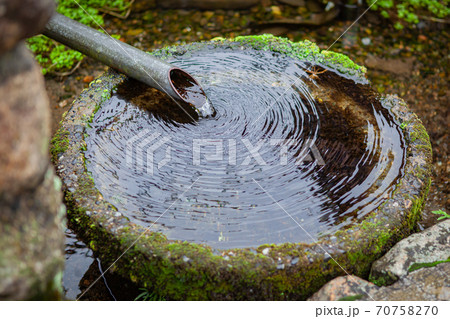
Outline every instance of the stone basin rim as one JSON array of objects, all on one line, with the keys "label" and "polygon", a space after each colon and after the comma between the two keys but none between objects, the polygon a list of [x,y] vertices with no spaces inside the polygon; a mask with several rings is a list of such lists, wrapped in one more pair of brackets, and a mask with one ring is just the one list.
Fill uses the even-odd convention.
[{"label": "stone basin rim", "polygon": [[[411,233],[420,217],[420,210],[430,185],[431,148],[428,136],[420,120],[407,107],[404,101],[394,95],[381,98],[401,124],[407,147],[404,174],[393,195],[358,224],[322,237],[315,243],[264,244],[255,249],[243,248],[222,250],[213,249],[206,245],[166,239],[163,234],[147,232],[144,227],[131,222],[101,197],[85,167],[83,150],[86,146],[84,139],[85,128],[101,103],[108,98],[112,89],[125,78],[111,69],[93,82],[79,97],[65,116],[57,133],[52,141],[52,152],[58,175],[63,179],[71,224],[107,264],[112,262],[125,251],[129,252],[117,262],[113,270],[145,287],[159,288],[170,299],[225,299],[229,298],[248,299],[305,299],[323,285],[326,281],[345,273],[335,262],[336,261],[348,272],[363,277],[368,275],[371,263],[379,257],[397,241]],[[368,83],[364,76],[365,68],[337,59],[341,56],[320,52],[317,47],[309,42],[294,44],[286,40],[269,36],[249,36],[231,40],[219,39],[214,41],[167,48],[157,51],[156,55],[170,56],[209,46],[217,46],[240,49],[270,50],[295,57],[303,58],[363,83]],[[156,276],[162,269],[169,269],[166,274]],[[183,285],[178,283],[181,277],[187,279]],[[316,282],[312,282],[307,276],[315,276]],[[195,282],[196,278],[203,278],[200,284]],[[150,278],[149,273],[161,279]],[[332,258],[323,253],[325,249]],[[238,288],[230,287],[233,282]]]}]

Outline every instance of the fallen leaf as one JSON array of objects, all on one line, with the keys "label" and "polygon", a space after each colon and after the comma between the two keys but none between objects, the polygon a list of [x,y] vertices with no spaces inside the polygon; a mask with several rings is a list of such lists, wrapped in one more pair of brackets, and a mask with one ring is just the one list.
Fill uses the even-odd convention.
[{"label": "fallen leaf", "polygon": [[83,82],[85,83],[89,83],[93,81],[94,79],[94,77],[92,76],[86,76],[83,78]]}]

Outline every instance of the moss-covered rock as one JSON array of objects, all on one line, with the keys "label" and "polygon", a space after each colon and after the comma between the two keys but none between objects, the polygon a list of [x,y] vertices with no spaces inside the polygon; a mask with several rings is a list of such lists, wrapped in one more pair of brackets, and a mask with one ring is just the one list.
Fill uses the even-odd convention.
[{"label": "moss-covered rock", "polygon": [[[325,67],[329,67],[341,73],[341,75],[352,76],[359,81],[366,82],[365,78],[366,68],[358,65],[345,55],[332,51],[322,50],[314,43],[308,40],[297,42],[293,42],[285,38],[276,37],[270,34],[262,34],[264,35],[244,36],[239,36],[233,39],[215,38],[209,42],[202,42],[189,44],[189,51],[191,52],[208,46],[212,47],[219,46],[222,48],[231,47],[237,48],[239,45],[258,50],[277,52],[293,58],[310,61],[312,63]],[[151,53],[162,59],[167,59],[174,55],[181,55],[188,54],[187,50],[187,46],[170,46]]]},{"label": "moss-covered rock", "polygon": [[49,168],[41,184],[33,190],[25,192],[20,196],[11,201],[1,201],[0,228],[0,290],[0,300],[54,300],[62,298],[62,272],[64,265],[64,248],[65,208],[62,204],[61,191],[61,182],[54,174],[54,170]]},{"label": "moss-covered rock", "polygon": [[21,4],[11,1],[2,1],[2,16],[0,36],[2,40],[0,51],[12,45],[16,45],[9,51],[0,54],[0,133],[2,137],[0,144],[0,300],[60,299],[62,292],[61,276],[64,265],[64,242],[65,208],[62,204],[61,181],[56,177],[48,157],[48,150],[50,135],[50,113],[43,78],[38,67],[24,45],[15,43],[23,37],[38,31],[36,22],[43,26],[45,22],[45,11],[49,17],[53,7],[52,1],[25,1]]},{"label": "moss-covered rock", "polygon": [[355,300],[370,301],[447,301],[450,293],[450,277],[447,275],[450,270],[450,263],[439,263],[430,268],[422,268],[402,278],[398,281],[391,285],[386,287],[380,287],[370,282],[354,276],[345,276],[337,278],[328,283],[323,287],[308,300],[315,301],[351,301]]},{"label": "moss-covered rock", "polygon": [[412,235],[396,244],[387,254],[375,262],[372,267],[370,276],[370,280],[379,284],[388,285],[407,275],[410,272],[425,267],[431,267],[443,262],[448,262],[450,257],[450,220],[446,220],[420,233]]},{"label": "moss-covered rock", "polygon": [[[373,261],[380,257],[399,240],[414,231],[429,186],[431,156],[428,137],[420,133],[413,142],[410,134],[424,131],[423,126],[414,114],[410,112],[403,101],[393,96],[385,97],[383,104],[390,109],[400,123],[407,122],[403,129],[408,150],[404,168],[405,174],[395,191],[378,209],[367,215],[361,223],[342,230],[335,234],[321,237],[315,244],[289,243],[277,245],[263,245],[255,249],[241,249],[215,250],[205,245],[169,240],[162,234],[153,232],[130,221],[105,200],[93,184],[84,164],[84,133],[89,121],[101,102],[105,90],[110,90],[122,81],[123,77],[110,70],[91,84],[90,88],[82,92],[62,123],[60,130],[70,142],[67,148],[58,146],[58,137],[53,141],[54,149],[58,149],[56,163],[66,191],[66,201],[69,206],[69,219],[72,226],[99,255],[103,262],[114,271],[146,288],[151,289],[166,299],[201,300],[207,299],[230,300],[284,300],[305,299],[331,279],[348,273],[367,278]],[[167,58],[173,55],[183,55],[202,48],[225,47],[230,50],[239,49],[270,50],[325,66],[329,69],[360,82],[367,83],[364,74],[365,69],[353,63],[345,56],[320,50],[311,42],[292,43],[287,40],[265,35],[254,37],[239,37],[233,40],[218,39],[214,41],[166,48],[153,53],[157,56]]]}]

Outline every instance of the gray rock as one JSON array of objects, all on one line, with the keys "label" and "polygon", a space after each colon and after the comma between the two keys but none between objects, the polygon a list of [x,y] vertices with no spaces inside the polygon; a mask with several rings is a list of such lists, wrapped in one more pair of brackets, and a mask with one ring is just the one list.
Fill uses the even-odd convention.
[{"label": "gray rock", "polygon": [[378,287],[375,285],[358,277],[349,275],[347,276],[343,276],[336,278],[324,285],[321,289],[308,299],[314,301],[326,301],[349,300],[373,300],[369,297],[378,290]]},{"label": "gray rock", "polygon": [[62,289],[61,284],[62,272],[64,265],[64,243],[65,209],[62,203],[62,195],[60,190],[61,182],[54,174],[53,168],[49,167],[40,185],[33,190],[22,194],[9,202],[0,197],[0,300],[44,300],[61,298]]},{"label": "gray rock", "polygon": [[450,256],[450,220],[446,220],[420,233],[414,234],[398,243],[384,256],[373,264],[370,277],[372,281],[385,285],[392,284],[391,286],[381,287],[357,277],[351,276],[339,277],[329,282],[313,295],[309,300],[434,300],[450,300],[450,262],[445,262]]},{"label": "gray rock", "polygon": [[19,1],[15,0],[0,0],[0,53],[2,53],[10,50],[21,40],[39,33],[43,28],[48,20],[54,12],[55,4],[54,0],[23,0]]},{"label": "gray rock", "polygon": [[50,111],[48,107],[48,100],[45,90],[44,81],[40,70],[30,53],[26,49],[25,44],[21,43],[13,50],[0,56],[0,133],[1,137],[0,142],[0,197],[8,197],[13,198],[24,191],[33,189],[41,182],[49,164],[48,151],[50,132]]},{"label": "gray rock", "polygon": [[60,299],[62,291],[61,281],[64,262],[64,245],[65,209],[62,203],[61,182],[55,175],[49,161],[48,149],[50,134],[50,112],[42,73],[21,39],[38,33],[53,12],[55,3],[51,0],[0,0],[0,172],[0,300],[37,300]]},{"label": "gray rock", "polygon": [[371,44],[371,39],[367,37],[363,38],[362,37],[361,41],[363,45],[367,46]]},{"label": "gray rock", "polygon": [[445,220],[420,233],[414,234],[398,243],[383,257],[373,263],[371,271],[370,280],[384,285],[393,283],[400,278],[406,276],[410,267],[415,264],[430,263],[445,260],[450,257],[450,220]]},{"label": "gray rock", "polygon": [[394,301],[400,301],[404,300],[413,301],[441,301],[450,300],[450,263],[446,262],[430,268],[422,268],[411,273],[394,284],[386,287],[379,287],[369,282],[357,277],[351,276],[339,277],[329,282],[317,292],[308,300],[317,301],[359,300]]}]

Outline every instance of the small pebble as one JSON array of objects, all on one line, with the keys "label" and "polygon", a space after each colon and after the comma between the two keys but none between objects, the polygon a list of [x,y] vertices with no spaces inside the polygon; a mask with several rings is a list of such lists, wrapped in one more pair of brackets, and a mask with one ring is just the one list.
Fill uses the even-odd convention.
[{"label": "small pebble", "polygon": [[335,7],[335,6],[334,2],[330,1],[331,2],[328,2],[324,10],[327,12],[331,10],[331,9]]},{"label": "small pebble", "polygon": [[271,6],[271,10],[274,16],[281,16],[282,14],[280,8],[277,6]]},{"label": "small pebble", "polygon": [[418,41],[423,42],[427,41],[429,39],[424,35],[419,35],[418,37]]},{"label": "small pebble", "polygon": [[94,79],[94,77],[92,76],[86,76],[83,78],[83,82],[85,83],[89,83],[93,81]]},{"label": "small pebble", "polygon": [[268,248],[266,248],[262,250],[262,252],[265,256],[266,255],[269,253],[270,249]]},{"label": "small pebble", "polygon": [[362,37],[361,41],[363,45],[367,46],[371,44],[371,39],[367,37],[363,38]]}]

